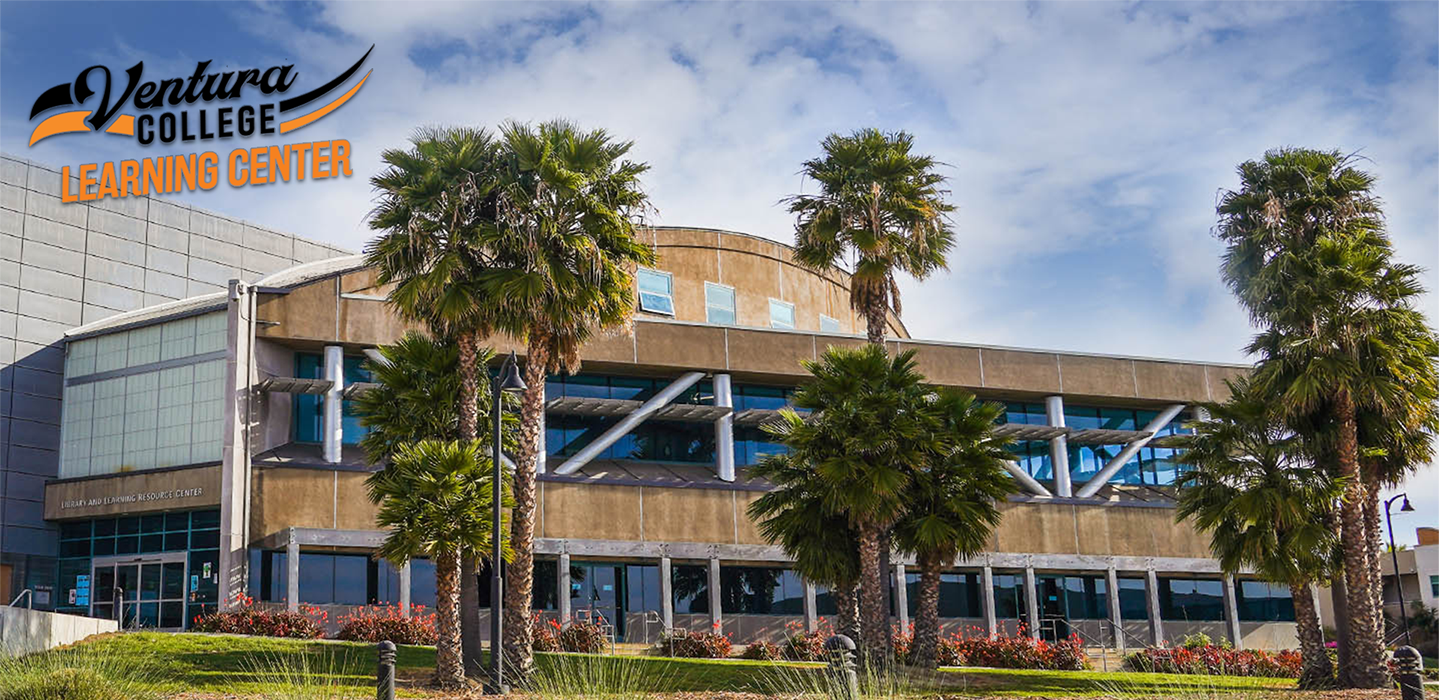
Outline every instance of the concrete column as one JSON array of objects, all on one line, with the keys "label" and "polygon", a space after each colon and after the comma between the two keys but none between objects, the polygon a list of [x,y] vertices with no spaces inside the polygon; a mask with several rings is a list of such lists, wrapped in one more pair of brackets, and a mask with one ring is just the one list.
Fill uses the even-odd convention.
[{"label": "concrete column", "polygon": [[1038,639],[1040,634],[1039,613],[1034,567],[1028,565],[1024,570],[1024,601],[1028,623],[1028,631],[1031,638]]},{"label": "concrete column", "polygon": [[1243,649],[1243,645],[1238,610],[1235,581],[1233,575],[1225,574],[1223,581],[1223,592],[1224,612],[1227,632],[1233,646],[1237,649]]},{"label": "concrete column", "polygon": [[571,616],[571,593],[570,554],[561,552],[558,557],[557,568],[557,607],[560,620],[562,624],[570,620]]},{"label": "concrete column", "polygon": [[997,619],[994,594],[993,571],[991,565],[982,566],[980,579],[982,612],[985,622],[986,634],[993,637],[997,632]]},{"label": "concrete column", "polygon": [[286,565],[287,569],[286,584],[287,591],[286,596],[286,609],[291,612],[298,612],[299,592],[300,549],[294,528],[290,528],[286,546]]},{"label": "concrete column", "polygon": [[712,622],[718,632],[722,620],[720,559],[711,557],[708,561],[708,595],[710,611]]},{"label": "concrete column", "polygon": [[[733,413],[729,413],[715,420],[716,441],[715,454],[717,475],[722,481],[731,482],[735,481],[735,469],[733,423]],[[714,405],[718,407],[734,408],[730,374],[714,374],[713,381]]]},{"label": "concrete column", "polygon": [[[546,423],[546,413],[543,409],[540,414],[539,421],[538,441],[536,453],[536,473],[541,474],[546,473],[547,469]],[[542,406],[548,401],[548,397],[544,393],[544,387],[541,388],[542,400]]]},{"label": "concrete column", "polygon": [[660,594],[662,623],[666,630],[674,628],[674,605],[673,594],[672,561],[669,556],[662,556],[659,561]]},{"label": "concrete column", "polygon": [[[1068,459],[1068,444],[1066,436],[1062,435],[1050,439],[1051,460],[1057,497],[1072,497],[1072,489]],[[1047,424],[1053,427],[1065,427],[1063,398],[1059,395],[1046,397],[1045,401]]]},{"label": "concrete column", "polygon": [[341,450],[343,439],[342,428],[344,379],[343,366],[343,348],[339,346],[325,346],[324,351],[324,378],[332,383],[330,389],[323,395],[323,420],[322,437],[323,459],[329,463],[337,463],[341,461]]},{"label": "concrete column", "polygon": [[248,583],[249,514],[251,479],[251,453],[259,446],[252,444],[251,425],[256,418],[253,412],[254,385],[258,378],[253,342],[256,296],[252,288],[238,280],[230,280],[226,316],[226,353],[224,374],[221,473],[219,487],[220,522],[217,582],[219,609],[235,606]]},{"label": "concrete column", "polygon": [[1150,641],[1152,645],[1158,647],[1164,643],[1164,632],[1159,593],[1159,586],[1157,574],[1154,569],[1147,569],[1146,574],[1146,585],[1147,607],[1151,637]]},{"label": "concrete column", "polygon": [[805,629],[809,632],[815,632],[818,628],[818,622],[817,589],[814,583],[807,580],[804,584],[803,613],[804,617]]},{"label": "concrete column", "polygon": [[1108,613],[1112,628],[1114,648],[1123,654],[1125,650],[1125,640],[1121,610],[1117,572],[1113,566],[1107,568],[1106,575],[1107,600],[1109,609]]},{"label": "concrete column", "polygon": [[892,587],[894,594],[894,602],[896,609],[896,615],[899,620],[902,630],[908,628],[909,623],[908,602],[908,592],[906,584],[906,567],[902,562],[894,565],[894,583]]},{"label": "concrete column", "polygon": [[400,606],[402,617],[407,618],[411,617],[411,583],[412,569],[411,564],[408,560],[399,570],[400,600]]}]

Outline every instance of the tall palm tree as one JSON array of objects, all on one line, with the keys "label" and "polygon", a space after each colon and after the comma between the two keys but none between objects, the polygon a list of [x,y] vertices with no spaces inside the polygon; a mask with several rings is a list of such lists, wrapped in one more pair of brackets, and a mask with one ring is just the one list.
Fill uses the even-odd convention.
[{"label": "tall palm tree", "polygon": [[942,420],[939,439],[945,447],[913,480],[905,495],[906,513],[895,527],[895,538],[900,550],[915,554],[920,575],[913,650],[917,665],[934,669],[938,664],[939,620],[938,607],[941,572],[958,558],[973,556],[985,550],[994,529],[1000,524],[1002,515],[997,505],[1015,491],[1015,483],[1005,470],[1005,462],[1013,457],[1005,447],[1009,440],[994,434],[994,426],[1005,410],[1002,404],[977,402],[973,394],[946,389],[935,406]]},{"label": "tall palm tree", "polygon": [[906,132],[884,133],[872,128],[859,130],[849,135],[831,134],[822,141],[823,156],[803,163],[801,174],[819,184],[819,193],[794,195],[783,200],[796,216],[795,261],[817,271],[837,269],[848,255],[853,256],[850,303],[865,319],[870,343],[884,343],[888,310],[902,311],[896,275],[903,272],[919,280],[946,266],[946,256],[955,239],[947,215],[955,208],[945,200],[944,177],[935,171],[940,164],[931,156],[913,153],[913,136]]},{"label": "tall palm tree", "polygon": [[[855,544],[859,538],[846,515],[829,509],[826,498],[827,487],[814,470],[791,453],[769,454],[751,469],[751,476],[769,481],[774,487],[747,506],[747,513],[767,541],[780,546],[793,563],[794,570],[808,582],[827,586],[837,607],[837,632],[859,638],[859,611],[854,591],[859,578],[859,560]],[[772,430],[766,423],[761,429]]]},{"label": "tall palm tree", "polygon": [[1225,193],[1217,210],[1221,218],[1216,234],[1228,245],[1221,274],[1262,331],[1247,349],[1260,357],[1255,374],[1256,388],[1267,393],[1293,419],[1318,410],[1328,410],[1333,420],[1335,469],[1348,488],[1340,510],[1349,621],[1349,664],[1341,673],[1348,685],[1379,688],[1388,682],[1369,562],[1364,504],[1366,497],[1357,432],[1357,414],[1369,410],[1393,415],[1400,413],[1410,378],[1379,370],[1404,359],[1394,342],[1396,330],[1414,317],[1413,302],[1422,291],[1411,268],[1393,264],[1379,201],[1371,192],[1374,179],[1338,152],[1285,149],[1268,152],[1263,160],[1241,165],[1241,189]]},{"label": "tall palm tree", "polygon": [[932,407],[935,397],[916,368],[913,350],[889,358],[883,346],[869,344],[858,348],[829,348],[818,360],[801,363],[812,376],[793,394],[794,407],[812,412],[804,419],[794,409],[783,409],[774,433],[788,449],[797,466],[813,471],[817,495],[826,513],[843,514],[858,536],[858,557],[860,573],[860,646],[868,663],[884,664],[888,650],[888,612],[882,593],[883,563],[881,537],[904,513],[904,496],[916,474],[939,449],[939,418]]},{"label": "tall palm tree", "polygon": [[[477,271],[492,264],[478,238],[479,231],[494,224],[496,142],[487,130],[464,127],[422,128],[412,137],[410,149],[388,149],[381,153],[386,168],[370,180],[379,197],[368,224],[381,234],[365,247],[366,262],[377,271],[377,284],[394,285],[387,299],[402,318],[426,325],[432,336],[456,339],[459,347],[458,438],[469,441],[477,439],[480,383],[479,339],[489,334],[490,325],[482,313],[486,310],[477,281]],[[480,649],[477,565],[473,557],[463,561],[462,592],[462,624],[467,663],[478,665]]]},{"label": "tall palm tree", "polygon": [[545,377],[552,372],[579,370],[579,348],[598,333],[629,329],[635,306],[635,267],[655,264],[655,251],[636,236],[650,204],[638,180],[649,166],[626,159],[633,143],[615,139],[603,130],[586,131],[564,120],[532,125],[509,123],[502,128],[495,225],[484,228],[480,243],[495,258],[479,279],[495,329],[526,342],[524,377],[527,387],[521,399],[521,435],[516,461],[511,537],[515,555],[505,590],[504,650],[517,676],[524,677],[532,667],[530,616],[536,495],[539,428],[543,414]]},{"label": "tall palm tree", "polygon": [[1243,381],[1231,385],[1232,397],[1227,403],[1206,405],[1211,418],[1193,424],[1195,434],[1183,437],[1182,461],[1195,466],[1180,477],[1176,521],[1192,520],[1199,530],[1210,533],[1210,548],[1226,572],[1236,573],[1250,567],[1265,580],[1289,586],[1294,605],[1303,661],[1301,687],[1323,687],[1334,683],[1334,670],[1324,643],[1312,585],[1327,579],[1336,562],[1334,555],[1339,546],[1337,534],[1329,524],[1329,517],[1345,486],[1311,461],[1297,434],[1278,420],[1265,394]]},{"label": "tall palm tree", "polygon": [[377,554],[398,567],[417,557],[427,557],[435,564],[437,603],[437,684],[448,689],[461,687],[465,677],[460,636],[459,587],[461,556],[481,556],[489,550],[492,509],[490,464],[473,442],[424,440],[398,445],[389,464],[366,479],[369,498],[378,505],[377,524],[390,530]]}]

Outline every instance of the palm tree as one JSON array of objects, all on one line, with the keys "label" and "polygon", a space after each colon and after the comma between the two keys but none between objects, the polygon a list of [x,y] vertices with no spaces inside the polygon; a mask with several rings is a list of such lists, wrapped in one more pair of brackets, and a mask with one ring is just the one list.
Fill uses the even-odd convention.
[{"label": "palm tree", "polygon": [[1333,420],[1335,469],[1348,488],[1340,509],[1349,622],[1349,667],[1341,671],[1347,683],[1360,687],[1382,687],[1387,681],[1378,609],[1374,599],[1364,507],[1367,491],[1360,467],[1357,415],[1368,410],[1398,416],[1414,374],[1383,371],[1405,361],[1407,353],[1396,345],[1396,330],[1414,324],[1414,300],[1422,291],[1412,268],[1393,264],[1378,199],[1372,195],[1373,177],[1353,167],[1352,160],[1337,152],[1286,149],[1268,152],[1263,161],[1241,165],[1242,188],[1222,195],[1217,235],[1228,244],[1221,274],[1262,330],[1247,349],[1261,358],[1254,376],[1256,389],[1266,392],[1292,422],[1305,414],[1326,409]]},{"label": "palm tree", "polygon": [[1288,586],[1293,600],[1303,661],[1301,687],[1323,687],[1334,683],[1334,669],[1326,650],[1312,586],[1328,578],[1339,546],[1337,534],[1329,525],[1329,517],[1345,486],[1311,461],[1297,434],[1277,420],[1266,395],[1244,381],[1231,385],[1232,397],[1227,403],[1206,405],[1211,418],[1193,423],[1195,434],[1183,437],[1181,460],[1196,467],[1180,476],[1176,521],[1192,520],[1198,529],[1211,535],[1211,550],[1225,571],[1234,573],[1251,568],[1263,579]]},{"label": "palm tree", "polygon": [[[463,127],[423,128],[412,137],[410,149],[386,149],[381,156],[387,167],[370,180],[379,197],[368,224],[381,234],[366,246],[366,262],[376,270],[378,285],[394,284],[387,300],[403,319],[426,325],[432,336],[456,339],[459,347],[458,438],[467,441],[476,440],[480,389],[479,339],[489,334],[490,325],[481,313],[486,310],[477,281],[477,271],[492,264],[477,234],[482,228],[494,226],[496,143],[488,131]],[[467,662],[477,666],[480,653],[477,565],[473,558],[463,562],[462,591],[462,634]]]},{"label": "palm tree", "polygon": [[939,418],[931,406],[935,397],[916,368],[913,350],[889,358],[883,346],[869,344],[858,348],[829,348],[818,360],[801,363],[813,376],[793,394],[794,407],[812,412],[805,418],[791,408],[782,409],[774,434],[787,447],[797,466],[812,472],[824,513],[843,514],[858,536],[860,597],[860,646],[869,664],[883,664],[888,650],[888,609],[882,596],[883,559],[880,544],[882,536],[904,513],[904,496],[916,474],[939,449]]},{"label": "palm tree", "polygon": [[638,179],[649,167],[626,159],[633,143],[616,140],[603,130],[584,131],[569,122],[555,121],[534,126],[512,123],[503,126],[495,225],[484,228],[480,243],[494,258],[479,280],[495,329],[526,342],[524,377],[527,387],[521,399],[521,437],[516,459],[511,539],[515,554],[505,591],[504,650],[517,676],[524,677],[532,667],[530,616],[536,495],[539,428],[544,409],[545,377],[552,372],[579,370],[579,348],[597,333],[629,329],[635,305],[635,267],[655,264],[655,251],[636,237],[649,203]]},{"label": "palm tree", "polygon": [[917,474],[905,496],[906,514],[895,526],[895,538],[901,550],[915,554],[920,575],[913,651],[917,666],[936,668],[939,637],[938,603],[941,571],[960,557],[969,557],[983,552],[1002,517],[997,505],[1015,491],[1015,483],[1005,470],[1005,462],[1013,457],[1005,447],[1009,440],[995,435],[994,426],[1005,410],[1002,404],[977,402],[974,395],[959,391],[943,391],[935,407],[942,419],[940,440],[945,446],[927,467]]},{"label": "palm tree", "polygon": [[415,557],[427,557],[435,564],[437,603],[437,684],[448,689],[461,687],[465,677],[460,632],[459,590],[461,556],[481,556],[490,548],[489,525],[492,514],[490,461],[478,453],[475,442],[424,440],[398,445],[389,464],[366,479],[369,498],[379,505],[376,522],[390,531],[377,554],[399,568]]},{"label": "palm tree", "polygon": [[[835,631],[859,638],[859,611],[854,591],[859,578],[859,560],[855,544],[859,538],[845,514],[829,509],[825,495],[826,485],[814,470],[791,453],[769,454],[750,470],[751,476],[769,481],[774,487],[747,506],[747,513],[767,541],[780,546],[793,563],[794,570],[808,582],[827,586],[836,604],[838,621]],[[771,430],[766,423],[761,429]]]},{"label": "palm tree", "polygon": [[954,237],[947,215],[955,208],[945,201],[944,177],[935,171],[939,163],[931,157],[912,153],[913,137],[905,131],[886,134],[875,129],[863,129],[848,135],[830,134],[821,143],[825,156],[804,162],[801,173],[819,184],[817,194],[797,194],[783,200],[797,217],[794,258],[802,265],[821,272],[839,267],[847,255],[853,256],[850,305],[865,318],[870,343],[884,343],[888,311],[902,312],[896,275],[903,272],[921,280],[944,266]]}]

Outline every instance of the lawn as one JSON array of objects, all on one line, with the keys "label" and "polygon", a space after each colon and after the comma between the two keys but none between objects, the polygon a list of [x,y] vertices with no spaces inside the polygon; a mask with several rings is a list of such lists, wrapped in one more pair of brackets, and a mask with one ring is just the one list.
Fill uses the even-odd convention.
[{"label": "lawn", "polygon": [[[373,644],[193,634],[132,633],[97,637],[71,649],[50,654],[81,654],[143,668],[144,683],[162,695],[279,697],[304,699],[373,698],[376,656]],[[661,658],[542,654],[537,656],[540,695],[573,695],[575,687],[604,688],[629,696],[649,692],[740,692],[793,695],[824,691],[819,665],[737,660],[686,660]],[[932,674],[910,674],[883,684],[882,695],[1013,696],[1081,697],[1096,696],[1173,697],[1251,696],[1294,686],[1287,680],[1112,672],[1054,672],[964,668]],[[434,649],[426,647],[400,647],[398,658],[401,696],[433,697],[424,684],[433,670]],[[307,693],[295,687],[306,683],[319,686]]]}]

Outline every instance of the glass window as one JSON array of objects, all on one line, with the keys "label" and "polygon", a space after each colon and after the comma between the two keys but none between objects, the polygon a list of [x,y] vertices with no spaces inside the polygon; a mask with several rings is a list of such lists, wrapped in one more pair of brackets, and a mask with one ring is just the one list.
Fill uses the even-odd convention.
[{"label": "glass window", "polygon": [[1251,581],[1243,580],[1237,582],[1236,590],[1238,614],[1242,621],[1294,621],[1295,617],[1292,597],[1288,587],[1261,581]]},{"label": "glass window", "polygon": [[625,567],[626,610],[635,612],[644,611],[661,611],[660,598],[659,565],[631,564]]},{"label": "glass window", "polygon": [[[942,618],[977,618],[983,616],[979,595],[978,573],[941,572],[938,596],[938,615]],[[918,615],[918,603],[920,595],[920,574],[912,571],[906,571],[907,608],[911,617]]]},{"label": "glass window", "polygon": [[1011,574],[994,574],[992,578],[996,616],[1000,619],[1020,619],[1025,608],[1025,604],[1023,592],[1023,576]]},{"label": "glass window", "polygon": [[1160,596],[1162,619],[1188,621],[1220,621],[1224,620],[1223,585],[1220,580],[1198,579],[1162,579],[1160,581]]},{"label": "glass window", "polygon": [[642,311],[672,316],[674,315],[674,308],[672,284],[672,277],[670,273],[641,268],[637,272],[637,281],[639,292],[639,306]]},{"label": "glass window", "polygon": [[708,323],[723,325],[732,325],[736,323],[736,296],[734,288],[710,282],[705,282],[706,314]]},{"label": "glass window", "polygon": [[804,587],[799,577],[792,570],[769,567],[722,566],[720,571],[722,612],[734,614],[791,614],[796,615],[803,614]]},{"label": "glass window", "polygon": [[1432,597],[1440,597],[1440,575],[1432,575],[1430,578],[1430,583],[1432,591]]},{"label": "glass window", "polygon": [[1145,581],[1140,578],[1118,578],[1117,582],[1122,620],[1148,620],[1148,608],[1146,600]]},{"label": "glass window", "polygon": [[827,333],[842,333],[841,324],[839,320],[821,313],[819,323],[820,331]]},{"label": "glass window", "polygon": [[769,299],[770,321],[770,327],[780,329],[795,329],[795,311],[794,304],[773,299]]},{"label": "glass window", "polygon": [[672,589],[674,612],[678,614],[709,614],[708,581],[708,567],[704,565],[675,565],[672,569]]}]

